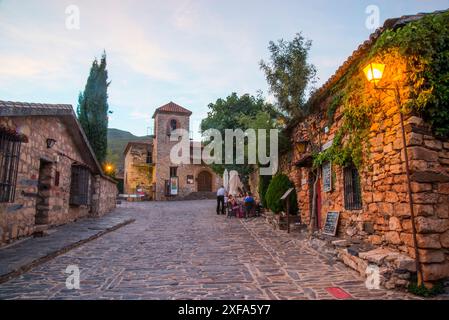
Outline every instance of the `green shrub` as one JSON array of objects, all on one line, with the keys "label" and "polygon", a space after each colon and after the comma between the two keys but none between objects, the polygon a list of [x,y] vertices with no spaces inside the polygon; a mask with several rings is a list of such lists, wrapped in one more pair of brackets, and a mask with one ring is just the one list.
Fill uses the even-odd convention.
[{"label": "green shrub", "polygon": [[437,282],[431,289],[428,288],[423,284],[420,286],[417,285],[416,281],[412,281],[408,287],[408,291],[413,294],[418,296],[425,297],[433,297],[444,293],[444,286],[441,282]]},{"label": "green shrub", "polygon": [[[293,184],[285,174],[279,174],[272,178],[265,196],[266,203],[268,208],[275,213],[279,213],[285,210],[283,200],[282,202],[281,198],[287,190],[293,187],[294,188]],[[297,213],[298,211],[296,190],[294,190],[290,197],[290,203],[291,213]]]},{"label": "green shrub", "polygon": [[272,179],[272,176],[260,176],[258,188],[258,191],[261,203],[264,208],[267,208],[266,195],[269,185]]}]

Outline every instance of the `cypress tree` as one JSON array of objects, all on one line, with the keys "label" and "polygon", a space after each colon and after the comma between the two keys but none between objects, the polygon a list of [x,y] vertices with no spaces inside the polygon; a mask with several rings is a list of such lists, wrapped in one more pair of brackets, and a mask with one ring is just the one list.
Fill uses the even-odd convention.
[{"label": "cypress tree", "polygon": [[104,52],[102,57],[100,63],[96,59],[93,61],[89,76],[86,84],[84,92],[79,94],[78,108],[77,111],[78,118],[94,151],[99,162],[103,164],[105,162],[107,153],[107,140],[108,118],[109,108],[107,100],[108,98],[107,90],[109,85],[106,58],[106,53]]}]

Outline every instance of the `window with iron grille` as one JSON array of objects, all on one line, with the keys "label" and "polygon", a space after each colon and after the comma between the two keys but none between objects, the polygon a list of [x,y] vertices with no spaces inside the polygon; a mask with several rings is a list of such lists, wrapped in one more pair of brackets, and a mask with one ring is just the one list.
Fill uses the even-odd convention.
[{"label": "window with iron grille", "polygon": [[344,192],[345,210],[362,210],[362,199],[361,192],[360,179],[359,174],[357,169],[353,164],[351,166],[344,168]]},{"label": "window with iron grille", "polygon": [[177,167],[170,167],[170,177],[177,177]]},{"label": "window with iron grille", "polygon": [[14,135],[0,130],[0,202],[14,202],[18,168],[20,157],[21,141]]},{"label": "window with iron grille", "polygon": [[72,165],[71,178],[70,201],[70,204],[78,206],[83,205],[89,205],[90,197],[89,192],[90,178],[90,174],[89,170],[85,167],[77,165]]}]

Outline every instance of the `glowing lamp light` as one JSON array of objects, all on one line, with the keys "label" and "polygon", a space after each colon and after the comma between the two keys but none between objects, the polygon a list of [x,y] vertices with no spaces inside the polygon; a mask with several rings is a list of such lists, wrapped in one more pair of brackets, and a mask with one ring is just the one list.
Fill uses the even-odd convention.
[{"label": "glowing lamp light", "polygon": [[371,63],[363,69],[368,81],[372,83],[376,84],[382,79],[385,68],[384,64],[375,63]]},{"label": "glowing lamp light", "polygon": [[111,173],[113,170],[114,169],[112,165],[106,165],[105,170],[107,171],[105,172]]}]

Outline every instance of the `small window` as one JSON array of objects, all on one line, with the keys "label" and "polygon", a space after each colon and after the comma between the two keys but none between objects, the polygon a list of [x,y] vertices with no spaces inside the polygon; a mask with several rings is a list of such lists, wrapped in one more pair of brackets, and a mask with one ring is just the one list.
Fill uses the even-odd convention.
[{"label": "small window", "polygon": [[74,165],[72,168],[71,177],[70,200],[70,205],[80,206],[83,205],[89,205],[89,199],[90,201],[89,193],[90,173],[88,169],[82,166]]},{"label": "small window", "polygon": [[192,184],[190,185],[194,184],[194,176],[192,175],[188,175],[187,178],[187,184]]},{"label": "small window", "polygon": [[60,172],[58,171],[56,171],[55,176],[55,186],[59,186],[60,184]]},{"label": "small window", "polygon": [[173,119],[170,121],[170,127],[171,131],[173,131],[177,129],[178,125],[177,120]]},{"label": "small window", "polygon": [[177,174],[177,167],[170,167],[170,177],[175,177],[179,176]]},{"label": "small window", "polygon": [[172,132],[179,128],[179,122],[175,119],[171,119],[167,124],[167,128],[166,128],[168,137],[169,136],[171,136]]},{"label": "small window", "polygon": [[359,173],[357,169],[354,165],[344,168],[344,192],[345,210],[362,210],[362,201],[360,181]]},{"label": "small window", "polygon": [[148,164],[152,164],[153,162],[152,156],[152,152],[148,151],[147,153],[146,162]]},{"label": "small window", "polygon": [[14,202],[18,168],[20,158],[21,140],[14,136],[14,135],[7,132],[0,131],[0,202]]}]

